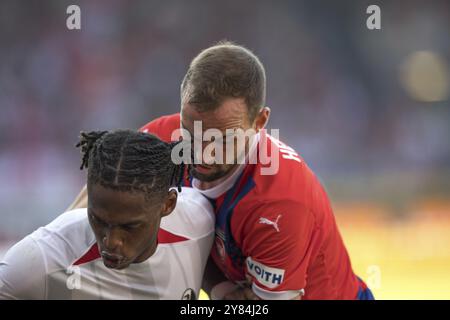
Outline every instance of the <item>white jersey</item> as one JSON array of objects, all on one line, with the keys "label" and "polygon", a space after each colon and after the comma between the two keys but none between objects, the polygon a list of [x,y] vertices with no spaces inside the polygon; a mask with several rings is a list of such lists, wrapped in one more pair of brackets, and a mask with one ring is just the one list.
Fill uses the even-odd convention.
[{"label": "white jersey", "polygon": [[157,249],[151,257],[142,263],[132,264],[123,270],[111,269],[105,267],[99,253],[94,234],[88,222],[87,209],[78,209],[63,214],[46,226],[38,229],[11,248],[0,263],[0,299],[176,299],[193,299],[198,297],[204,271],[214,236],[214,215],[212,207],[208,200],[191,188],[184,188],[179,195],[176,207],[172,213],[161,220]]}]

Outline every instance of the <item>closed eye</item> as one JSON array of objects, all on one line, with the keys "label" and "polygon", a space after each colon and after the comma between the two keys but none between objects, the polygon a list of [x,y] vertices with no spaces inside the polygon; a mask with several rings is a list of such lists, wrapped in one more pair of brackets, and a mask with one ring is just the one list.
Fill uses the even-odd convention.
[{"label": "closed eye", "polygon": [[125,229],[130,230],[131,230],[139,228],[141,225],[141,223],[137,223],[135,224],[129,224],[121,226]]},{"label": "closed eye", "polygon": [[89,216],[89,217],[94,223],[99,224],[105,226],[108,224],[98,218],[94,215],[90,213]]}]

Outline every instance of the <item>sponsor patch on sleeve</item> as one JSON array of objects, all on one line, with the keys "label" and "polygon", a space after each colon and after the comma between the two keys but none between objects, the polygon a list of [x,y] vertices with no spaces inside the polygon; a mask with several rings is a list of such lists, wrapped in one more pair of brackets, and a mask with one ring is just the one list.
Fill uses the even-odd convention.
[{"label": "sponsor patch on sleeve", "polygon": [[284,277],[285,270],[277,268],[269,267],[252,259],[251,257],[247,257],[246,262],[247,272],[255,278],[258,282],[262,284],[268,288],[275,288],[282,284]]}]

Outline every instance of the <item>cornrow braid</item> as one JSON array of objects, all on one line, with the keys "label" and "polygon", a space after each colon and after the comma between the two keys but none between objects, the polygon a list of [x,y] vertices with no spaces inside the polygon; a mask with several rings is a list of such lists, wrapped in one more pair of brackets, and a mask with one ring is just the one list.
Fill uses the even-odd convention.
[{"label": "cornrow braid", "polygon": [[99,184],[104,187],[122,191],[136,191],[143,192],[147,195],[166,192],[172,187],[176,187],[180,193],[184,178],[185,163],[175,164],[171,159],[172,150],[179,142],[167,143],[150,134],[128,130],[117,130],[112,132],[104,131],[81,132],[80,140],[75,147],[81,147],[82,161],[80,169],[88,168],[88,184]]},{"label": "cornrow braid", "polygon": [[87,133],[82,131],[80,134],[80,141],[76,144],[76,148],[81,147],[81,151],[83,155],[80,170],[83,170],[84,168],[88,168],[88,163],[89,155],[95,144],[97,140],[101,138],[103,135],[107,133],[107,131],[92,131]]},{"label": "cornrow braid", "polygon": [[[171,180],[171,184],[177,186],[179,192],[181,192],[181,188],[183,184],[185,171],[186,166],[184,162],[182,162],[178,165],[172,162],[173,166],[173,174]],[[170,144],[171,151],[176,145],[177,145],[185,142],[181,141],[177,141],[179,142],[174,142]],[[182,153],[182,148],[179,156],[182,158],[183,156],[183,151]]]}]

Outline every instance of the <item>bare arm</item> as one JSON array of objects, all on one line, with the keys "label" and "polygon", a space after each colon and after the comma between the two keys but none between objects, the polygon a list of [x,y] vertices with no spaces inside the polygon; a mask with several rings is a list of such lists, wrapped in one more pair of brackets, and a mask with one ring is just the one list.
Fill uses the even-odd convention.
[{"label": "bare arm", "polygon": [[87,192],[86,185],[85,185],[80,192],[74,201],[66,210],[67,211],[73,210],[79,208],[86,208],[87,206],[87,199],[88,201]]},{"label": "bare arm", "polygon": [[205,270],[204,275],[202,286],[202,289],[210,296],[211,291],[213,287],[222,282],[227,280],[227,279],[221,271],[216,265],[212,259],[213,258],[209,257]]}]

